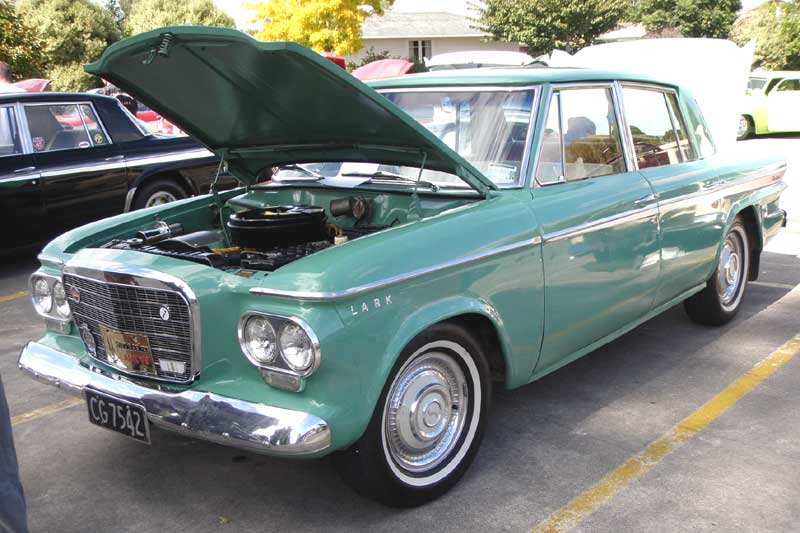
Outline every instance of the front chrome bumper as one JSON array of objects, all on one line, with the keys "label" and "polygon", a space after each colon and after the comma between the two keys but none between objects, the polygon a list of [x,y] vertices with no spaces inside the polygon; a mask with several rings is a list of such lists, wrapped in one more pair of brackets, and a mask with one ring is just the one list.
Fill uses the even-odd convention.
[{"label": "front chrome bumper", "polygon": [[287,456],[300,456],[322,452],[330,447],[331,439],[329,425],[323,420],[310,414],[257,403],[253,403],[202,391],[186,390],[178,392],[169,391],[158,385],[152,388],[88,369],[71,356],[39,343],[29,342],[21,352],[18,363],[21,370],[44,383],[56,386],[76,396],[82,396],[85,387],[143,406],[151,423],[158,427],[192,437],[260,453]]}]

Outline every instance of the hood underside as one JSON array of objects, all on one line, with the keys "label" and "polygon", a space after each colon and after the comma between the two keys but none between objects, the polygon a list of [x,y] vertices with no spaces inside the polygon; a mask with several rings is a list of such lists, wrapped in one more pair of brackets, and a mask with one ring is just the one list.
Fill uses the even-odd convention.
[{"label": "hood underside", "polygon": [[315,52],[295,43],[258,41],[236,30],[202,27],[182,26],[158,29],[123,40],[109,47],[98,61],[85,67],[86,71],[108,80],[162,115],[226,160],[231,172],[246,184],[254,183],[259,172],[266,168],[287,163],[321,161],[367,161],[414,166],[424,163],[425,167],[454,174],[479,191],[496,188],[490,180],[407,114],[375,91]]}]

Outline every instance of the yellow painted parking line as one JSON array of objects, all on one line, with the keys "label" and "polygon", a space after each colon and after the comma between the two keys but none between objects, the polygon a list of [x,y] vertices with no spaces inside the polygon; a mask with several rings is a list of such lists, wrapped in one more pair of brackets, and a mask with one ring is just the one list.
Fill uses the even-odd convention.
[{"label": "yellow painted parking line", "polygon": [[760,281],[753,281],[747,283],[750,285],[762,286],[766,287],[783,289],[787,290],[791,290],[795,288],[795,285],[780,283]]},{"label": "yellow painted parking line", "polygon": [[568,531],[593,512],[650,470],[669,454],[685,443],[787,362],[800,352],[800,334],[784,344],[774,352],[759,362],[746,373],[671,429],[668,433],[653,442],[641,452],[623,463],[597,483],[585,491],[569,503],[549,516],[532,529],[533,533],[554,533]]},{"label": "yellow painted parking line", "polygon": [[62,410],[84,402],[82,398],[69,398],[69,399],[34,410],[11,418],[11,422],[12,426],[39,418]]},{"label": "yellow painted parking line", "polygon": [[22,297],[30,295],[29,291],[25,290],[26,291],[21,291],[14,293],[0,296],[0,302],[4,302],[16,299]]}]

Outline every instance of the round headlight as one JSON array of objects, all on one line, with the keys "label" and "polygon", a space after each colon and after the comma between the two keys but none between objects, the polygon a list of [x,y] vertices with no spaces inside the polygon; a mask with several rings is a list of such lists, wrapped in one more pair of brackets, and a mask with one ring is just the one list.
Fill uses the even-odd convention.
[{"label": "round headlight", "polygon": [[32,300],[34,305],[38,312],[46,314],[52,310],[53,302],[53,296],[51,288],[46,279],[38,276],[33,282],[32,293]]},{"label": "round headlight", "polygon": [[64,287],[60,281],[56,281],[53,287],[53,297],[56,313],[63,318],[69,318],[70,314],[70,308],[68,304]]},{"label": "round headlight", "polygon": [[308,370],[314,364],[314,346],[312,341],[304,330],[299,325],[289,322],[281,328],[279,336],[279,343],[281,351],[286,362],[290,368],[298,372],[303,372]]},{"label": "round headlight", "polygon": [[258,316],[251,316],[246,321],[243,333],[243,338],[244,348],[250,356],[260,363],[270,363],[275,359],[276,351],[276,331],[266,317]]}]

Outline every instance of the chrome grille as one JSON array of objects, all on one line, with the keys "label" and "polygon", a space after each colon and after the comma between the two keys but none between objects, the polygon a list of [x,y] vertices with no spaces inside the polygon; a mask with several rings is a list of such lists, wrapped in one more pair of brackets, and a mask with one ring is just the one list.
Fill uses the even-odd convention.
[{"label": "chrome grille", "polygon": [[[96,347],[95,358],[108,363],[100,329],[101,325],[121,332],[134,333],[147,336],[153,356],[157,377],[166,380],[180,382],[190,381],[193,377],[192,358],[192,320],[188,303],[179,292],[146,287],[113,284],[65,274],[63,282],[75,323],[79,326],[86,323],[95,341]],[[184,373],[171,372],[161,367],[160,359],[184,362]],[[165,304],[169,310],[169,319],[165,321],[160,316],[160,310]],[[69,297],[76,289],[80,295],[79,300]]]}]

